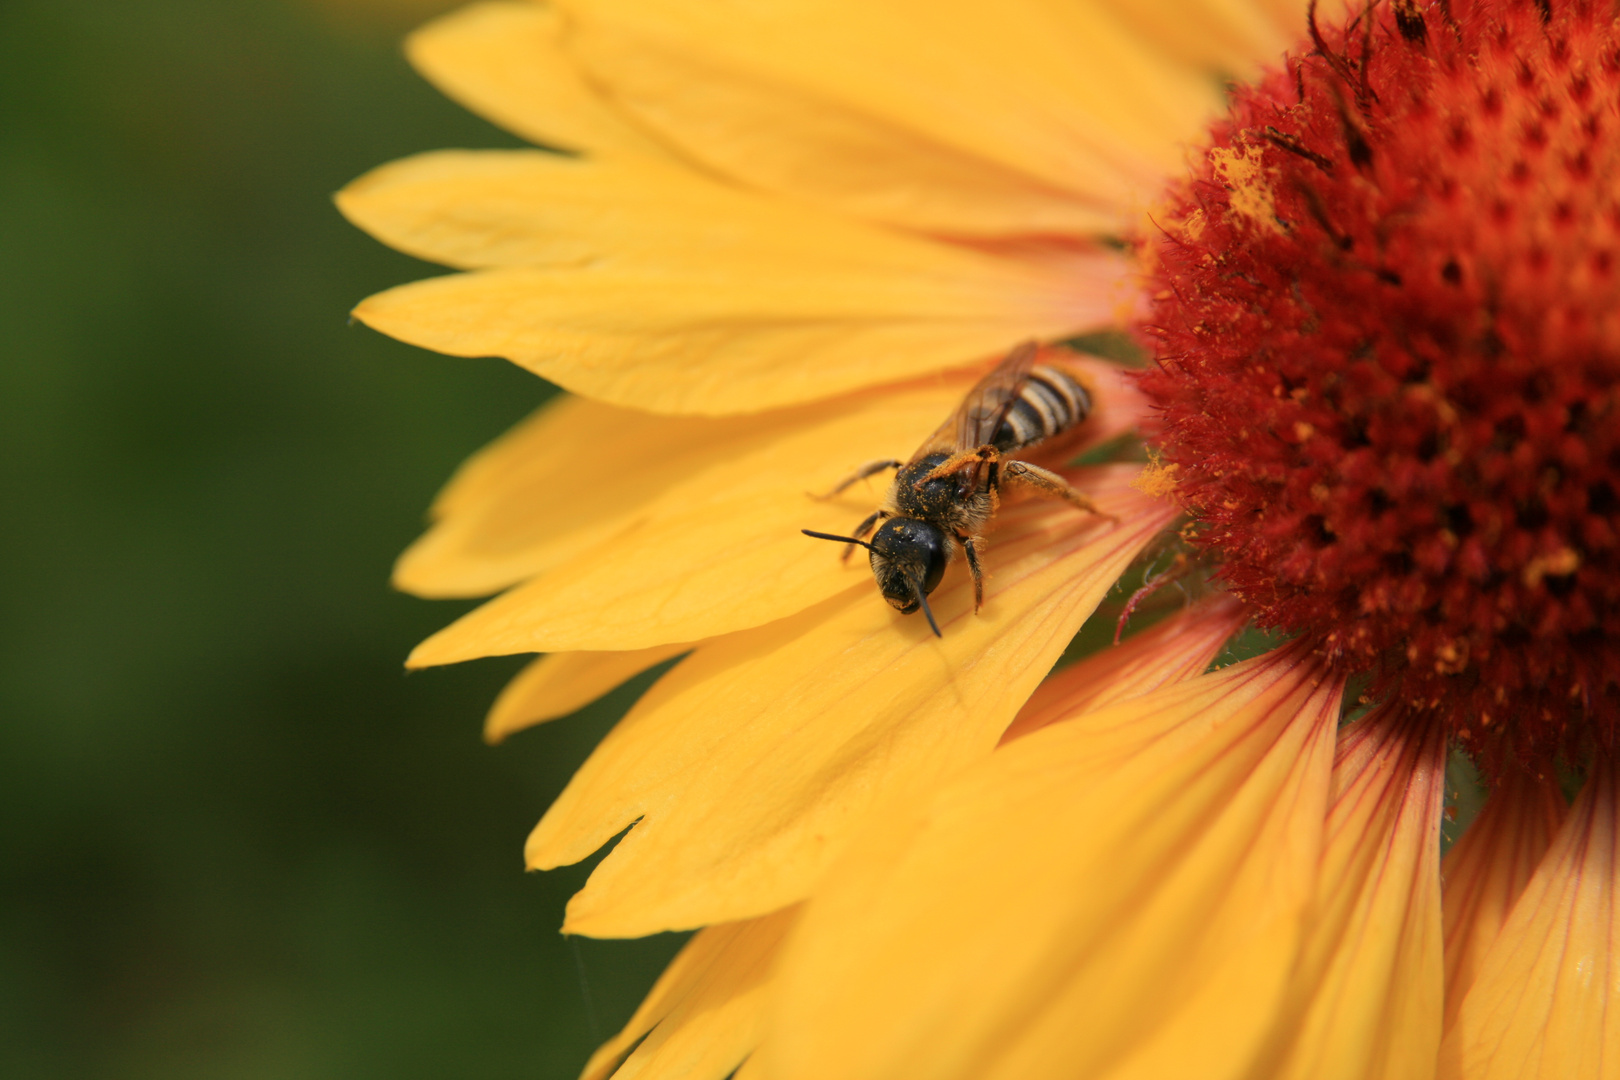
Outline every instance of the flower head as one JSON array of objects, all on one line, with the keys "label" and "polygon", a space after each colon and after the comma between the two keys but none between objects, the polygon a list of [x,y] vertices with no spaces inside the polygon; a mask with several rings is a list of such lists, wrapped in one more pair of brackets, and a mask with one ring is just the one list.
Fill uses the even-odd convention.
[{"label": "flower head", "polygon": [[[1614,11],[1577,0],[1399,0],[1322,13],[1282,0],[1021,0],[1012,4],[572,0],[563,6],[485,2],[431,26],[412,41],[417,64],[470,106],[560,152],[438,153],[381,168],[339,196],[346,214],[392,244],[466,271],[373,296],[357,314],[390,334],[459,355],[506,355],[572,392],[463,467],[397,574],[427,596],[505,593],[420,646],[412,664],[543,651],[495,704],[491,738],[564,714],[637,672],[685,653],[609,735],[530,836],[526,857],[538,869],[581,860],[631,825],[570,906],[565,930],[612,937],[703,926],[626,1028],[591,1060],[585,1075],[847,1077],[1604,1075],[1620,1062],[1618,931],[1615,606],[1615,203],[1620,79]],[[1077,442],[1046,463],[1106,513],[1011,500],[988,530],[984,611],[956,567],[929,600],[943,636],[883,603],[869,573],[799,531],[844,534],[882,498],[860,483],[832,501],[808,498],[866,462],[910,455],[957,409],[984,368],[1023,339],[1061,340],[1109,326],[1135,329],[1158,361],[1141,379],[1081,353],[1046,353],[1096,398]],[[1190,596],[1164,620],[1045,678],[1129,566]],[[1481,761],[1496,788],[1439,873],[1445,760],[1454,745]],[[1262,656],[1218,667],[1222,646],[1250,620],[1290,639]],[[1148,468],[1102,449],[1145,427],[1159,458]],[[1210,72],[1253,78],[1222,105]],[[1581,783],[1570,809],[1556,779]]]},{"label": "flower head", "polygon": [[1179,495],[1200,521],[1199,543],[1221,554],[1223,577],[1266,624],[1312,636],[1334,660],[1378,675],[1372,693],[1416,703],[1495,769],[1612,746],[1620,713],[1620,552],[1612,532],[1620,442],[1614,393],[1620,373],[1620,289],[1613,264],[1620,249],[1620,151],[1612,106],[1620,86],[1620,31],[1607,8],[1471,3],[1429,25],[1417,5],[1392,5],[1385,17],[1316,31],[1315,46],[1240,92],[1191,176],[1174,188],[1155,264],[1153,327],[1162,366],[1147,380],[1164,409],[1163,449],[1179,470]]}]

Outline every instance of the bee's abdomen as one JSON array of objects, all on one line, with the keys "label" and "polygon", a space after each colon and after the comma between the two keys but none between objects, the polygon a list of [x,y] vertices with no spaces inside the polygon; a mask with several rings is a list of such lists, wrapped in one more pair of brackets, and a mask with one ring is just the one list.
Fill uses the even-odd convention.
[{"label": "bee's abdomen", "polygon": [[993,436],[992,443],[1005,454],[1062,433],[1085,420],[1091,410],[1091,398],[1086,389],[1074,378],[1058,368],[1042,365],[1032,370],[1022,390]]}]

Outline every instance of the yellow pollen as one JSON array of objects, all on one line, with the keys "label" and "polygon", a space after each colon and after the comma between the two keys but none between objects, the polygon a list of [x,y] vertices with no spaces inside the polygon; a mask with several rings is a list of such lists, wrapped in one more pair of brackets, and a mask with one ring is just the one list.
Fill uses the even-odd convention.
[{"label": "yellow pollen", "polygon": [[1526,565],[1522,575],[1525,585],[1532,587],[1539,586],[1545,576],[1565,576],[1574,572],[1580,566],[1580,555],[1570,547],[1564,547],[1549,555],[1535,557]]},{"label": "yellow pollen", "polygon": [[1215,175],[1230,189],[1229,204],[1232,212],[1256,226],[1281,235],[1282,230],[1277,221],[1275,199],[1262,162],[1263,152],[1261,147],[1251,143],[1239,150],[1226,147],[1215,148],[1209,153]]},{"label": "yellow pollen", "polygon": [[1155,455],[1132,482],[1132,486],[1143,493],[1156,498],[1167,496],[1174,491],[1177,485],[1175,475],[1179,470],[1179,465],[1162,463]]}]

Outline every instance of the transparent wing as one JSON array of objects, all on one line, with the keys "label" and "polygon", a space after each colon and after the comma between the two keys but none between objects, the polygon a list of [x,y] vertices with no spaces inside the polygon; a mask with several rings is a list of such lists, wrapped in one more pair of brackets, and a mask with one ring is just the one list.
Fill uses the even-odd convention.
[{"label": "transparent wing", "polygon": [[989,442],[1020,394],[1037,359],[1039,348],[1037,342],[1029,341],[1017,346],[993,369],[971,388],[958,408],[917,451],[910,460],[914,461],[933,453],[954,453],[979,447]]}]

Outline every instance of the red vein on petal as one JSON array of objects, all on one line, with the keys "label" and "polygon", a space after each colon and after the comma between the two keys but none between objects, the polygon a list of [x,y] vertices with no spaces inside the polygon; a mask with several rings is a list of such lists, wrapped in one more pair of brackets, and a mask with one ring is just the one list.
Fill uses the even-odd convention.
[{"label": "red vein on petal", "polygon": [[1485,954],[1495,941],[1513,906],[1534,875],[1569,811],[1553,777],[1537,778],[1518,770],[1509,773],[1489,795],[1485,807],[1442,862],[1446,963],[1446,1010],[1443,1028],[1449,1031]]},{"label": "red vein on petal", "polygon": [[1249,1075],[1274,1080],[1430,1080],[1438,1050],[1443,991],[1438,828],[1443,799],[1445,742],[1434,726],[1411,714],[1384,709],[1342,730],[1338,741],[1321,870],[1299,958],[1273,1040]]},{"label": "red vein on petal", "polygon": [[1097,1076],[1142,1078],[1230,1074],[1250,1060],[1275,1018],[1315,878],[1341,687],[1299,648],[1287,649],[1045,728],[996,750],[903,820],[869,833],[827,877],[784,955],[772,1026],[761,1051],[774,1075],[870,1080],[900,1075],[987,1080]]},{"label": "red vein on petal", "polygon": [[1620,870],[1620,801],[1614,760],[1604,757],[1596,761],[1571,813],[1480,964],[1479,971],[1442,1046],[1440,1076],[1445,1080],[1514,1080],[1557,1076],[1561,1080],[1599,1080],[1613,1077],[1620,1068],[1620,1008],[1610,1008],[1614,994],[1620,993],[1620,905],[1616,904],[1616,877]]},{"label": "red vein on petal", "polygon": [[1195,605],[1117,646],[1108,647],[1043,681],[1001,738],[1004,744],[1046,726],[1144,694],[1165,685],[1202,675],[1227,640],[1240,628],[1247,617],[1240,603],[1224,595]]}]

